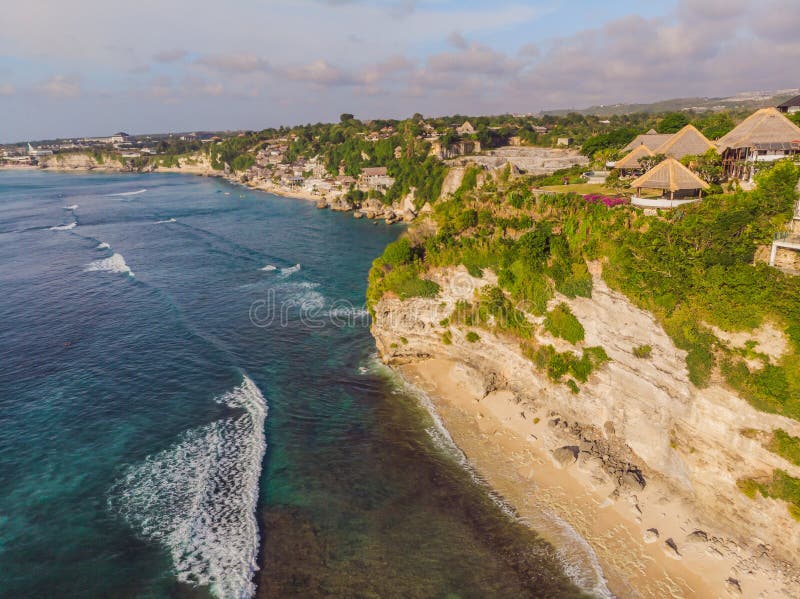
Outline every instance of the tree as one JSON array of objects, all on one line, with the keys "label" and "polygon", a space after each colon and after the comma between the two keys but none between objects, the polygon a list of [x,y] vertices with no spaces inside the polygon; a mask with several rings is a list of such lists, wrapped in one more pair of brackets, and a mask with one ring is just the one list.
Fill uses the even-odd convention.
[{"label": "tree", "polygon": [[354,115],[349,113],[344,113],[340,115],[340,122],[345,123],[354,120]]},{"label": "tree", "polygon": [[718,139],[734,128],[735,123],[729,113],[725,112],[720,112],[711,114],[701,119],[696,123],[698,128],[704,135],[710,139]]},{"label": "tree", "polygon": [[708,183],[713,184],[718,184],[722,181],[723,172],[722,157],[712,148],[702,155],[687,155],[681,159],[681,163],[697,173],[699,177]]},{"label": "tree", "polygon": [[669,133],[674,133],[678,131],[689,123],[689,121],[685,114],[681,113],[668,113],[657,126],[658,133],[666,134]]},{"label": "tree", "polygon": [[638,161],[640,165],[644,171],[648,171],[661,162],[667,157],[663,154],[658,154],[651,156],[646,156],[639,159]]}]

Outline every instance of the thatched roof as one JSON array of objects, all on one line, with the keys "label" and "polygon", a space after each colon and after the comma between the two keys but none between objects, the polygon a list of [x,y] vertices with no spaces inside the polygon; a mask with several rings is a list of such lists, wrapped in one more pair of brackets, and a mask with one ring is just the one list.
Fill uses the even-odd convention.
[{"label": "thatched roof", "polygon": [[732,130],[716,142],[719,151],[723,152],[730,148],[745,148],[752,147],[757,144],[774,143],[789,143],[800,140],[800,128],[788,119],[775,108],[770,107],[758,110],[743,121]]},{"label": "thatched roof", "polygon": [[652,151],[654,151],[660,146],[667,142],[674,134],[660,134],[653,132],[647,132],[649,133],[639,135],[621,150],[625,152],[630,151],[641,145],[644,145]]},{"label": "thatched roof", "polygon": [[641,158],[655,156],[654,152],[644,145],[639,145],[626,155],[615,163],[614,168],[621,169],[635,169],[640,167],[639,162],[638,162]]},{"label": "thatched roof", "polygon": [[697,189],[707,189],[709,185],[675,159],[668,158],[631,183],[631,188],[638,188],[661,189],[668,191],[690,190]]},{"label": "thatched roof", "polygon": [[710,149],[716,149],[713,143],[691,124],[687,124],[662,145],[655,150],[655,154],[662,154],[679,160],[685,156],[703,154]]}]

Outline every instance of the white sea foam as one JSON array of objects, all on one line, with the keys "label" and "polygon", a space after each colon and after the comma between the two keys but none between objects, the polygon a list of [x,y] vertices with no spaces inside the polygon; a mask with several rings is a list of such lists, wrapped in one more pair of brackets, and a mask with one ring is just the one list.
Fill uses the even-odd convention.
[{"label": "white sea foam", "polygon": [[73,211],[77,210],[79,206],[78,204],[74,204],[63,207],[67,210],[72,211]]},{"label": "white sea foam", "polygon": [[265,271],[269,272],[277,270],[277,267],[273,265],[269,264],[260,269],[261,271]]},{"label": "white sea foam", "polygon": [[215,597],[244,599],[254,596],[253,574],[257,570],[258,530],[255,513],[261,465],[266,448],[264,426],[267,410],[265,399],[256,385],[246,376],[241,385],[215,400],[242,413],[226,418],[190,431],[173,447],[147,458],[143,463],[131,467],[109,492],[109,508],[120,515],[144,538],[160,542],[169,550],[177,577],[180,581],[198,586],[208,586]]},{"label": "white sea foam", "polygon": [[115,273],[123,273],[133,277],[134,274],[128,266],[122,255],[118,253],[114,253],[113,255],[107,258],[97,260],[88,265],[85,270],[88,271],[95,271]]},{"label": "white sea foam", "polygon": [[325,306],[326,302],[325,296],[317,290],[321,286],[317,283],[304,281],[295,283],[288,283],[281,287],[279,298],[292,304],[304,311],[315,310],[320,310]]},{"label": "white sea foam", "polygon": [[48,230],[55,231],[65,231],[70,230],[76,227],[78,223],[74,222],[72,222],[67,224],[50,227],[50,229]]},{"label": "white sea foam", "polygon": [[132,196],[141,194],[145,193],[148,189],[139,189],[141,190],[134,191],[109,194],[109,197],[119,197]]},{"label": "white sea foam", "polygon": [[100,242],[96,247],[96,249],[100,250],[105,249],[110,249],[110,245],[108,243],[104,242]]},{"label": "white sea foam", "polygon": [[301,265],[299,264],[293,265],[295,266],[280,269],[282,275],[285,276],[289,276],[292,274],[301,270]]},{"label": "white sea foam", "polygon": [[154,225],[155,224],[158,224],[173,223],[177,222],[175,218],[170,218],[165,220],[161,220],[155,221]]}]

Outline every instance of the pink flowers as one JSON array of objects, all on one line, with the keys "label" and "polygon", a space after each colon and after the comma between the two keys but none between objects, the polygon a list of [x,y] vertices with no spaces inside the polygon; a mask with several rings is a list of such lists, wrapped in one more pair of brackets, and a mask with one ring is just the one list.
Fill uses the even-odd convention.
[{"label": "pink flowers", "polygon": [[592,204],[601,203],[610,208],[620,205],[629,204],[631,200],[628,198],[607,196],[599,194],[587,194],[582,196],[585,201]]}]

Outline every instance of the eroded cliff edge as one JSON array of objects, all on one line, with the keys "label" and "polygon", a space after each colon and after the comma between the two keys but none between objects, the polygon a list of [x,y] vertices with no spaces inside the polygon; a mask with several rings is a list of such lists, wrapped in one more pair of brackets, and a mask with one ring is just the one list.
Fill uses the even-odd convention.
[{"label": "eroded cliff edge", "polygon": [[[738,488],[736,482],[762,470],[766,477],[776,468],[800,477],[800,468],[764,448],[758,434],[780,428],[795,436],[800,435],[800,423],[785,417],[759,412],[717,380],[702,390],[690,383],[685,357],[652,316],[604,284],[600,262],[590,264],[593,282],[592,298],[555,296],[550,305],[566,303],[585,329],[585,339],[574,346],[536,326],[536,340],[562,351],[600,345],[611,359],[591,375],[578,394],[544,376],[521,351],[519,340],[482,329],[468,338],[468,330],[447,321],[460,299],[470,301],[480,289],[497,281],[487,270],[481,278],[471,277],[463,267],[434,269],[428,276],[442,287],[437,297],[401,300],[388,294],[375,304],[372,329],[382,360],[418,376],[417,383],[436,394],[431,368],[408,369],[408,365],[438,364],[450,381],[451,404],[460,404],[462,416],[472,417],[484,445],[503,445],[493,437],[506,433],[531,446],[533,493],[576,483],[592,498],[571,522],[569,498],[562,498],[562,516],[594,545],[613,592],[626,596],[799,596],[800,528],[783,502],[760,496],[751,499]],[[777,361],[785,343],[781,332],[766,325],[748,337],[760,352]],[[499,491],[526,503],[526,492],[508,487]],[[609,510],[619,515],[620,521],[597,526]],[[649,357],[635,357],[633,349],[647,344],[651,349]],[[503,479],[505,473],[482,472],[492,484]],[[525,461],[509,455],[507,469],[519,468]],[[479,421],[491,417],[501,432]],[[747,340],[728,338],[720,340],[734,345]],[[492,467],[503,470],[502,458],[497,458]],[[631,550],[626,559],[619,559],[620,552]],[[538,325],[542,319],[528,316]]]}]

